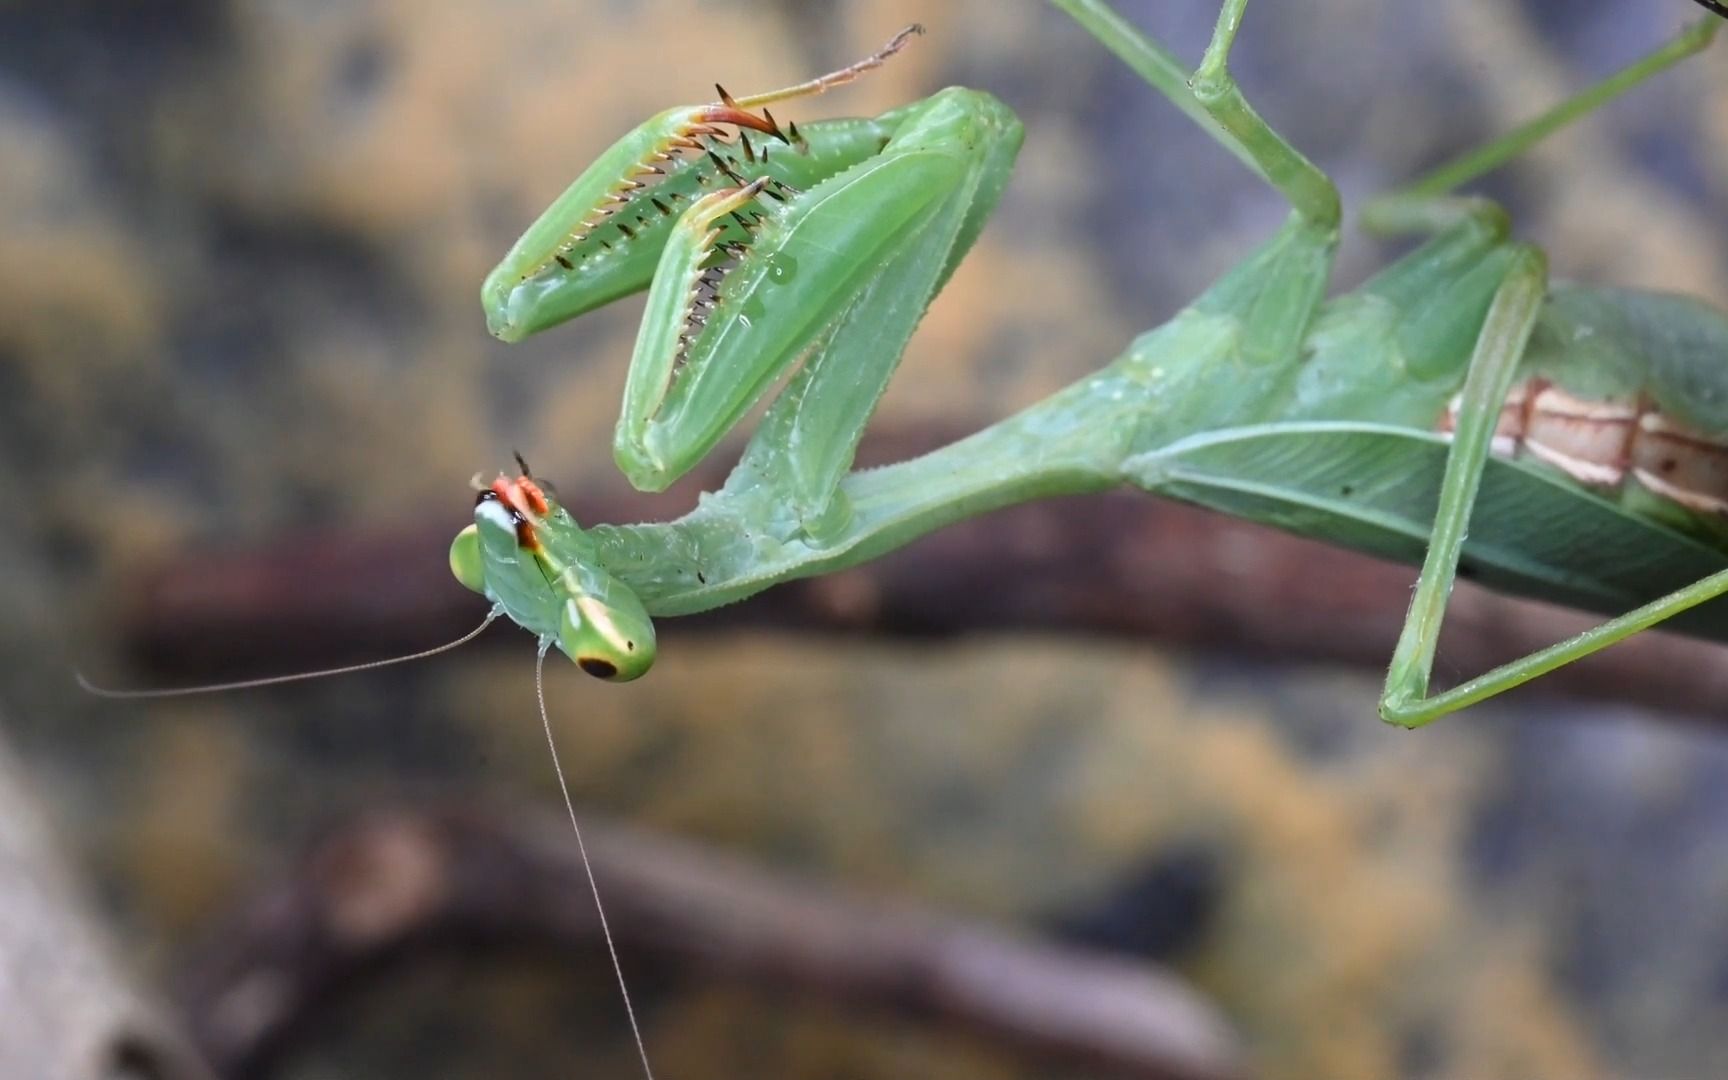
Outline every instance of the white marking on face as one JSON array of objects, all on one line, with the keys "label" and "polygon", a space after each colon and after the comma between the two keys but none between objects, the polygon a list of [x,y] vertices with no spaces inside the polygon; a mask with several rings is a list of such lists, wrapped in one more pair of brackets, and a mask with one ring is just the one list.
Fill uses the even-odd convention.
[{"label": "white marking on face", "polygon": [[475,515],[478,522],[488,527],[499,529],[514,535],[515,531],[515,522],[510,510],[497,500],[486,500],[476,506]]}]

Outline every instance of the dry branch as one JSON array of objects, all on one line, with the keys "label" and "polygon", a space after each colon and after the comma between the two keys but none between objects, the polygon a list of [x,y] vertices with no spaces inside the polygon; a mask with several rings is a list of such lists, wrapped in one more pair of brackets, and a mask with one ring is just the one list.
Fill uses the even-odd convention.
[{"label": "dry branch", "polygon": [[[1029,941],[898,906],[861,901],[773,876],[682,843],[590,823],[583,828],[615,937],[626,956],[653,955],[709,975],[850,1005],[879,1007],[971,1030],[999,1047],[1099,1067],[1124,1076],[1216,1080],[1239,1075],[1229,1034],[1214,1011],[1171,975],[1109,955]],[[291,880],[254,898],[188,979],[186,1012],[205,1051],[226,1075],[254,1075],[339,991],[384,963],[441,942],[499,941],[569,949],[590,966],[601,940],[585,877],[564,819],[403,810],[371,814],[342,828],[318,847]]]},{"label": "dry branch", "polygon": [[[1284,660],[1337,662],[1381,670],[1390,656],[1415,571],[1144,495],[1124,493],[1033,502],[948,528],[863,568],[773,589],[748,603],[662,625],[664,637],[737,625],[887,634],[932,634],[1029,629],[1107,634],[1189,648],[1222,649]],[[478,621],[484,606],[450,579],[443,552],[466,517],[466,504],[455,499],[447,520],[370,535],[304,536],[263,549],[193,557],[150,576],[124,615],[122,634],[131,654],[162,678],[228,678],[243,672],[274,672],[411,650],[458,634]],[[1671,635],[1646,634],[1539,681],[1533,691],[1723,717],[1728,695],[1728,650]],[[1592,625],[1593,617],[1491,593],[1460,582],[1441,647],[1442,670],[1474,673]],[[666,502],[615,491],[573,499],[579,521],[621,521],[668,514]],[[881,458],[901,458],[940,440],[925,432],[875,442]],[[720,477],[710,473],[696,482],[711,487]],[[489,640],[514,640],[502,627]]]}]

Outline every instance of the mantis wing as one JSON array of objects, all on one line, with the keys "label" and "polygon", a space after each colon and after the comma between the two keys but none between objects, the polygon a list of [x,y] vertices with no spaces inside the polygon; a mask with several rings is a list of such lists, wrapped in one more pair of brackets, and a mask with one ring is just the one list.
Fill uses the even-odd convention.
[{"label": "mantis wing", "polygon": [[[1129,459],[1123,467],[1128,480],[1147,490],[1400,562],[1420,562],[1429,540],[1448,443],[1441,435],[1392,426],[1347,422],[1307,422],[1236,428],[1183,440],[1164,449]],[[1728,568],[1728,556],[1675,528],[1636,515],[1535,464],[1493,458],[1487,462],[1461,564],[1467,576],[1493,588],[1614,615]],[[1675,618],[1673,629],[1728,642],[1728,604],[1709,603]]]}]

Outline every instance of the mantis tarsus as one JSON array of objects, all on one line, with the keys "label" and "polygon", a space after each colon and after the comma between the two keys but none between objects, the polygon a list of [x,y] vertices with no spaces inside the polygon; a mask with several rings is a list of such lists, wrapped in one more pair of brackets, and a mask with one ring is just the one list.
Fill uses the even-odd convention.
[{"label": "mantis tarsus", "polygon": [[[1017,501],[1128,484],[1423,566],[1380,706],[1387,721],[1413,727],[1497,694],[1728,591],[1728,319],[1699,301],[1650,293],[1549,283],[1543,253],[1514,239],[1499,207],[1455,189],[1710,42],[1719,24],[1708,19],[1584,94],[1364,210],[1371,231],[1425,240],[1353,293],[1326,299],[1342,212],[1333,183],[1256,115],[1226,66],[1248,0],[1226,0],[1203,60],[1192,73],[1098,0],[1054,2],[1288,199],[1292,213],[1276,235],[1166,324],[1145,333],[1098,373],[975,435],[911,462],[850,474],[853,451],[917,319],[967,249],[1004,184],[1022,134],[1016,118],[989,94],[956,88],[875,118],[781,126],[764,106],[847,79],[901,46],[905,33],[865,63],[790,91],[667,111],[615,144],[534,224],[487,280],[482,297],[490,327],[511,341],[637,289],[650,289],[614,446],[619,467],[638,488],[659,490],[703,457],[779,379],[787,379],[725,485],[677,522],[582,528],[528,476],[491,483],[450,554],[456,577],[595,676],[622,681],[645,673],[655,656],[651,616],[686,614],[741,599],[775,583],[859,564],[941,525]],[[1459,568],[1490,585],[1624,616],[1439,694],[1428,688],[1445,603]],[[1716,604],[1685,615],[1677,627],[1728,640],[1728,611]]]}]

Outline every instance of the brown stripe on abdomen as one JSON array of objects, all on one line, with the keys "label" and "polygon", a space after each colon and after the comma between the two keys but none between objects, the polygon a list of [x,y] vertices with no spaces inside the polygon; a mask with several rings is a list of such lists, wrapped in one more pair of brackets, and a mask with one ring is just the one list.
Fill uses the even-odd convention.
[{"label": "brown stripe on abdomen", "polygon": [[[1603,491],[1619,490],[1628,476],[1649,491],[1699,513],[1728,516],[1728,438],[1707,435],[1684,427],[1665,415],[1648,399],[1596,401],[1580,398],[1543,379],[1533,378],[1512,387],[1497,423],[1491,452],[1503,457],[1531,456],[1560,470],[1584,486]],[[1453,397],[1438,428],[1445,433],[1455,430],[1461,395]]]},{"label": "brown stripe on abdomen", "polygon": [[1700,513],[1728,516],[1728,442],[1689,431],[1653,410],[1640,416],[1633,446],[1631,465],[1635,479],[1647,489]]}]

